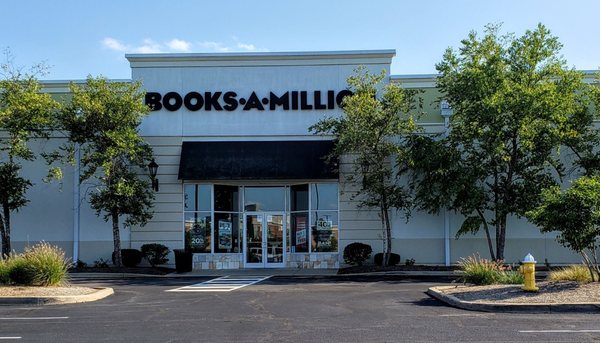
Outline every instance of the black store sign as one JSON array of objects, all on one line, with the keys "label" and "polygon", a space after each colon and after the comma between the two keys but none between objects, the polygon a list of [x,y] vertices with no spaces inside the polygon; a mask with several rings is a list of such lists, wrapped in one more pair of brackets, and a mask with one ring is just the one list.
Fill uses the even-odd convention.
[{"label": "black store sign", "polygon": [[247,97],[238,97],[238,93],[231,91],[223,92],[219,91],[215,92],[204,92],[203,94],[193,91],[188,93],[183,96],[176,92],[169,92],[163,95],[156,92],[147,92],[145,98],[145,103],[154,111],[160,110],[164,107],[167,111],[178,111],[182,106],[191,111],[197,111],[201,110],[208,111],[233,111],[241,107],[242,111],[257,110],[261,111],[282,109],[287,110],[330,110],[340,106],[344,97],[353,94],[348,90],[343,90],[338,92],[331,90],[326,91],[312,91],[312,102],[308,99],[309,91],[289,91],[279,95],[269,92],[269,96],[261,99],[254,91]]}]

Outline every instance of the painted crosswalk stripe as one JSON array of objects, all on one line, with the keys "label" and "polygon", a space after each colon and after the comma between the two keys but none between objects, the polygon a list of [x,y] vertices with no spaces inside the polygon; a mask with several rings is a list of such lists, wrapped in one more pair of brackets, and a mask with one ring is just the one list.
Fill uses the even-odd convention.
[{"label": "painted crosswalk stripe", "polygon": [[272,276],[247,276],[241,277],[229,276],[225,276],[199,283],[174,289],[166,290],[166,292],[228,292],[261,282],[271,277]]}]

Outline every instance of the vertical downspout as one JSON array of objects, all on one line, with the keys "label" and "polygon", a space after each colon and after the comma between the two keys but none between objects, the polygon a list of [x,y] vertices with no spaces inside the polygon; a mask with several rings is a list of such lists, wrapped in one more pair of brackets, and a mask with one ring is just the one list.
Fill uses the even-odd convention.
[{"label": "vertical downspout", "polygon": [[79,259],[79,252],[80,230],[80,163],[80,149],[79,145],[76,145],[75,150],[75,162],[73,178],[73,210],[73,261],[75,264]]},{"label": "vertical downspout", "polygon": [[445,258],[445,266],[450,266],[450,217],[449,212],[446,208],[444,211],[444,236]]},{"label": "vertical downspout", "polygon": [[[450,254],[450,213],[446,207],[444,210],[444,240],[445,262],[445,266],[450,266],[451,261]],[[444,128],[445,126],[444,136],[447,137],[449,130],[449,116],[444,116]]]}]

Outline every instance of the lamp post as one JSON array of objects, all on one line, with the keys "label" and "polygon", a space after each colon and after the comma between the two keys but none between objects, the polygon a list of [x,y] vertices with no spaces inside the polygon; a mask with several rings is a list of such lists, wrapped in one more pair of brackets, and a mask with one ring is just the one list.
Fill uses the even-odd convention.
[{"label": "lamp post", "polygon": [[159,190],[159,182],[157,178],[156,178],[159,165],[155,162],[154,157],[148,165],[148,169],[152,182],[152,189],[156,192],[160,191]]}]

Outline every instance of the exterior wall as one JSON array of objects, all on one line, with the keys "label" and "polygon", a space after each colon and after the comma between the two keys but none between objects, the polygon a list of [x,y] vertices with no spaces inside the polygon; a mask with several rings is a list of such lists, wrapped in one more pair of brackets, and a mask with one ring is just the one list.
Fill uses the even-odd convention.
[{"label": "exterior wall", "polygon": [[[372,72],[389,71],[391,52],[386,51],[368,55],[357,53],[240,54],[212,55],[130,55],[133,80],[143,80],[145,90],[163,93],[175,91],[183,95],[191,91],[205,92],[234,91],[245,98],[255,91],[260,98],[272,92],[279,94],[289,91],[307,90],[312,104],[312,91],[342,90],[346,88],[346,80],[358,65],[364,64]],[[189,111],[183,108],[174,112],[164,110],[153,112],[142,124],[140,131],[153,148],[159,171],[160,191],[156,193],[155,216],[146,226],[121,229],[122,248],[138,248],[147,243],[161,243],[172,249],[183,248],[183,183],[177,176],[182,141],[259,140],[297,140],[324,139],[310,134],[307,128],[325,116],[341,115],[340,109],[327,110],[284,111],[280,109],[261,111]],[[102,258],[110,261],[112,247],[111,227],[89,207],[86,197],[94,182],[81,185],[79,199],[75,200],[76,168],[66,167],[62,183],[42,183],[47,170],[42,160],[24,164],[24,175],[34,182],[28,193],[29,204],[13,216],[13,246],[18,252],[30,244],[43,240],[61,246],[71,257],[75,253],[74,246],[79,250],[78,258],[89,263]],[[478,251],[483,257],[489,256],[484,233],[454,239],[455,233],[462,223],[461,217],[451,212],[449,236],[444,236],[444,214],[413,213],[408,223],[402,213],[393,213],[392,250],[401,255],[401,261],[413,258],[420,264],[443,264],[445,260],[445,240],[449,239],[451,264]],[[286,266],[292,268],[336,268],[343,264],[342,253],[345,246],[356,241],[371,244],[374,253],[382,251],[382,230],[377,210],[357,208],[358,200],[353,198],[358,189],[346,181],[352,170],[351,158],[344,156],[340,162],[339,207],[339,253],[287,254]],[[538,229],[523,219],[511,218],[508,224],[506,251],[507,262],[512,264],[531,252],[540,263],[547,259],[552,264],[577,263],[581,258],[555,243],[554,234],[541,234]],[[420,121],[427,133],[443,132],[444,128],[437,104],[439,95],[434,83],[434,75],[414,75],[409,77],[391,76],[391,82],[401,82],[403,87],[422,89],[426,114]],[[243,256],[239,254],[194,254],[194,269],[229,269],[243,268]],[[68,97],[67,83],[47,81],[44,86],[57,97]],[[36,142],[35,151],[49,150],[62,142],[58,139]],[[175,261],[171,253],[170,265]]]},{"label": "exterior wall", "polygon": [[362,208],[358,208],[359,198],[356,197],[359,189],[347,181],[348,175],[352,173],[352,156],[343,156],[340,160],[340,198],[339,202],[340,220],[340,237],[339,242],[340,262],[343,263],[343,251],[346,246],[354,242],[361,242],[370,245],[375,253],[381,251],[383,246],[381,223],[377,209]]},{"label": "exterior wall", "polygon": [[[139,249],[143,244],[152,243],[160,243],[166,245],[170,250],[183,248],[183,184],[177,177],[180,156],[183,137],[167,137],[145,136],[146,141],[152,146],[156,162],[159,166],[157,177],[159,181],[159,192],[155,192],[155,208],[154,215],[151,221],[143,227],[132,227],[131,232],[131,248]],[[168,256],[170,264],[174,264],[174,256],[172,252]]]},{"label": "exterior wall", "polygon": [[[20,253],[26,247],[37,243],[42,240],[62,248],[70,257],[73,252],[73,170],[67,166],[64,172],[64,177],[62,181],[49,183],[42,181],[47,175],[48,168],[42,158],[32,161],[23,161],[22,176],[30,180],[33,184],[26,193],[29,203],[19,210],[11,212],[12,229],[11,240],[13,250]],[[48,140],[36,140],[29,142],[33,150],[37,152],[50,152],[64,142],[62,139],[53,138]]]}]

